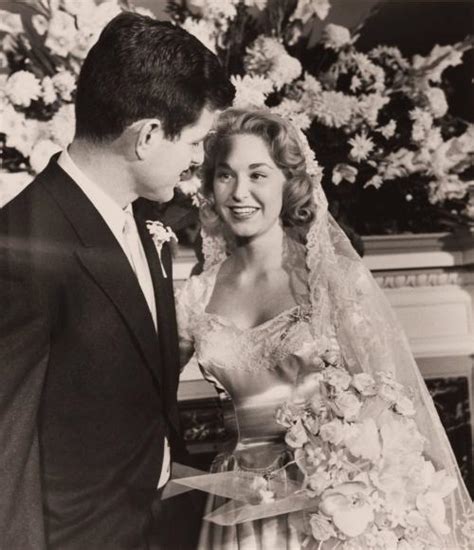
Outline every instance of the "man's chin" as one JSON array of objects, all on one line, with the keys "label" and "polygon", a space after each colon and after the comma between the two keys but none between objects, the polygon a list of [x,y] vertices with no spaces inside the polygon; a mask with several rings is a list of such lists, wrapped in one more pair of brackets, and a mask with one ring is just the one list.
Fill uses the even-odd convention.
[{"label": "man's chin", "polygon": [[153,193],[153,196],[147,197],[151,200],[155,202],[162,203],[166,203],[172,200],[174,196],[174,187],[169,186],[171,187],[160,189]]}]

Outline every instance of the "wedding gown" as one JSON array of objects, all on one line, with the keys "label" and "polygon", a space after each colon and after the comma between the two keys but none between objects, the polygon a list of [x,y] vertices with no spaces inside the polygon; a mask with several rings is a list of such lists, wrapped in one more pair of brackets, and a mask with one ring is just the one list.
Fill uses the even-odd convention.
[{"label": "wedding gown", "polygon": [[[235,413],[237,440],[235,448],[216,457],[211,468],[212,473],[237,469],[254,471],[264,474],[280,469],[288,460],[287,447],[283,441],[285,429],[275,421],[275,409],[288,398],[302,365],[295,355],[304,345],[312,340],[310,329],[310,306],[298,305],[253,328],[241,329],[230,320],[205,310],[211,296],[221,262],[199,276],[188,280],[177,298],[177,311],[181,342],[192,344],[196,358],[206,379],[228,394],[232,400]],[[301,543],[286,514],[272,518],[259,520],[223,527],[204,520],[198,547],[203,550],[295,550],[301,548]],[[224,500],[219,497],[210,496],[207,503],[206,514],[223,504]],[[281,475],[287,475],[281,469]]]}]

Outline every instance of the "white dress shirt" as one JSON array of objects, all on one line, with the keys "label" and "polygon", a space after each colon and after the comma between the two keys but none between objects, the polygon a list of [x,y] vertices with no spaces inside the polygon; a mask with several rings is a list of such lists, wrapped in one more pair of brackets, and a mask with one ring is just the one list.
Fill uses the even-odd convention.
[{"label": "white dress shirt", "polygon": [[[149,308],[156,330],[157,326],[156,304],[152,280],[149,268],[130,205],[122,209],[118,203],[108,195],[96,184],[81,171],[71,158],[67,150],[63,150],[58,159],[58,164],[74,181],[81,189],[94,206],[104,220],[123,250],[137,278]],[[165,437],[163,463],[158,484],[158,488],[162,487],[168,480],[170,475],[170,451],[168,441]],[[127,228],[127,237],[124,233],[124,228]]]}]

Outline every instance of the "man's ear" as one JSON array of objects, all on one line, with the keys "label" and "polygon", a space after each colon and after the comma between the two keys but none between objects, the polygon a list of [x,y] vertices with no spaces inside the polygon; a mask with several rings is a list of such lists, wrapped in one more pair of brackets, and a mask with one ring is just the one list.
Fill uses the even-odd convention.
[{"label": "man's ear", "polygon": [[161,123],[159,119],[146,119],[137,122],[135,141],[135,152],[138,159],[142,160],[147,157],[149,153],[156,150],[156,146],[164,139],[164,134]]}]

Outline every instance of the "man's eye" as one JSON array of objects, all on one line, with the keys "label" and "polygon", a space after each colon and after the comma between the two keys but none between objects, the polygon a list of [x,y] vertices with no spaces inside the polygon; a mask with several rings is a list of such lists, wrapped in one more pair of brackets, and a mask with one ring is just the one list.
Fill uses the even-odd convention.
[{"label": "man's eye", "polygon": [[231,178],[232,177],[230,173],[224,172],[219,172],[221,173],[217,173],[216,177],[221,181],[229,181]]}]

